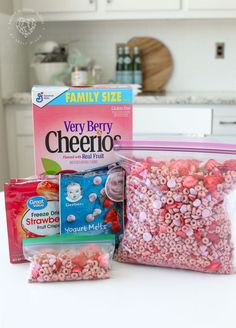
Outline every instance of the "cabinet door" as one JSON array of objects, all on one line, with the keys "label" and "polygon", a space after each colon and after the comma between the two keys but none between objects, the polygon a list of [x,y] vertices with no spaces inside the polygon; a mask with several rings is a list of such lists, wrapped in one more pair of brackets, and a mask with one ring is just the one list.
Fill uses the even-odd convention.
[{"label": "cabinet door", "polygon": [[188,5],[189,9],[194,10],[231,10],[236,9],[236,1],[234,0],[188,0]]},{"label": "cabinet door", "polygon": [[50,13],[83,12],[92,12],[96,10],[96,1],[98,0],[59,0],[61,1],[55,0],[22,0],[22,8],[29,8],[41,13]]},{"label": "cabinet door", "polygon": [[199,135],[199,136],[206,135],[210,135],[212,131],[212,112],[211,108],[196,108],[184,107],[186,108],[170,106],[172,107],[163,107],[151,105],[135,105],[133,113],[133,127],[134,135],[145,135],[172,134],[176,134]]},{"label": "cabinet door", "polygon": [[181,0],[145,0],[141,1],[133,0],[103,0],[106,1],[106,11],[151,11],[172,10],[177,10],[181,9]]},{"label": "cabinet door", "polygon": [[16,144],[17,152],[17,172],[18,178],[22,178],[27,177],[34,175],[34,153],[33,136],[17,136]]}]

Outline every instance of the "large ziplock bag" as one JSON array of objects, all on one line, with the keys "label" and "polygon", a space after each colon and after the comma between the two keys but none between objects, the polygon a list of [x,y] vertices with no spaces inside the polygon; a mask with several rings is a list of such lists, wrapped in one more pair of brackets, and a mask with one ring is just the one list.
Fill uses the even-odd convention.
[{"label": "large ziplock bag", "polygon": [[236,227],[236,145],[226,144],[191,142],[145,141],[122,141],[116,143],[115,150],[127,175],[126,183],[127,215],[128,220],[123,237],[115,257],[118,261],[169,267],[188,269],[204,272],[227,273],[235,272],[236,264],[235,255]]},{"label": "large ziplock bag", "polygon": [[115,244],[115,236],[109,234],[105,235],[85,235],[81,236],[77,235],[58,235],[41,238],[29,239],[23,239],[23,249],[25,258],[30,261],[30,271],[28,279],[29,282],[49,282],[64,281],[87,280],[103,279],[110,278],[111,268],[111,262],[113,255]]}]

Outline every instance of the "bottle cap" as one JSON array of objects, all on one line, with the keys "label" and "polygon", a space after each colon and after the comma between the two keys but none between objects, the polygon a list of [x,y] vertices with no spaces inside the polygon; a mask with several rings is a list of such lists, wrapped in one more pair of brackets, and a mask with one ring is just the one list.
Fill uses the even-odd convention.
[{"label": "bottle cap", "polygon": [[136,45],[133,50],[134,50],[134,54],[139,54],[139,49]]},{"label": "bottle cap", "polygon": [[129,47],[127,46],[125,46],[125,54],[129,54]]}]

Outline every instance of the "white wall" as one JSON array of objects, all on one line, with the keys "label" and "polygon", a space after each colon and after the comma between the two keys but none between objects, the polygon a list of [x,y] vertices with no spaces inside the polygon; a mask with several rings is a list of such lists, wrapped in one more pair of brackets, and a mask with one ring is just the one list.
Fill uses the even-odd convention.
[{"label": "white wall", "polygon": [[[174,91],[188,90],[193,91],[197,91],[236,90],[236,21],[224,21],[220,20],[204,21],[152,21],[119,22],[80,22],[46,23],[46,30],[44,34],[44,39],[50,39],[65,43],[69,41],[78,40],[79,47],[97,61],[103,68],[106,79],[114,78],[115,56],[115,43],[127,41],[134,36],[149,36],[158,38],[168,46],[172,53],[175,67],[173,75],[167,86],[167,90]],[[215,42],[226,42],[226,56],[224,60],[215,60]]]},{"label": "white wall", "polygon": [[13,8],[13,4],[11,0],[1,0],[0,3],[0,13],[11,14],[12,14]]},{"label": "white wall", "polygon": [[15,39],[11,37],[9,31],[8,26],[10,15],[2,14],[0,12],[0,55],[1,75],[2,97],[7,98],[11,97],[14,92],[21,91],[27,91],[29,88],[29,82],[28,55],[28,51],[27,47],[18,43]]},{"label": "white wall", "polygon": [[[28,58],[27,59],[28,52],[27,48],[18,44],[15,40],[10,37],[8,29],[8,24],[10,17],[10,15],[1,12],[1,10],[5,10],[11,8],[8,6],[3,7],[3,2],[1,2],[0,10],[0,191],[3,187],[3,183],[7,180],[8,176],[8,168],[6,144],[5,124],[5,120],[3,107],[2,98],[7,98],[11,97],[14,92],[21,91],[25,91],[29,89],[29,81]],[[9,1],[10,5],[10,0],[6,0]]]}]

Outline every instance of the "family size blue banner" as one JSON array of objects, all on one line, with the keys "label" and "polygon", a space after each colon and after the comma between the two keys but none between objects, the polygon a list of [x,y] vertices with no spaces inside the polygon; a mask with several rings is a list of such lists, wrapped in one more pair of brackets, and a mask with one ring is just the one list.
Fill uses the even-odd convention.
[{"label": "family size blue banner", "polygon": [[124,89],[122,90],[112,89],[110,90],[69,90],[65,92],[56,98],[51,101],[49,105],[64,105],[85,104],[132,104],[132,89]]}]

